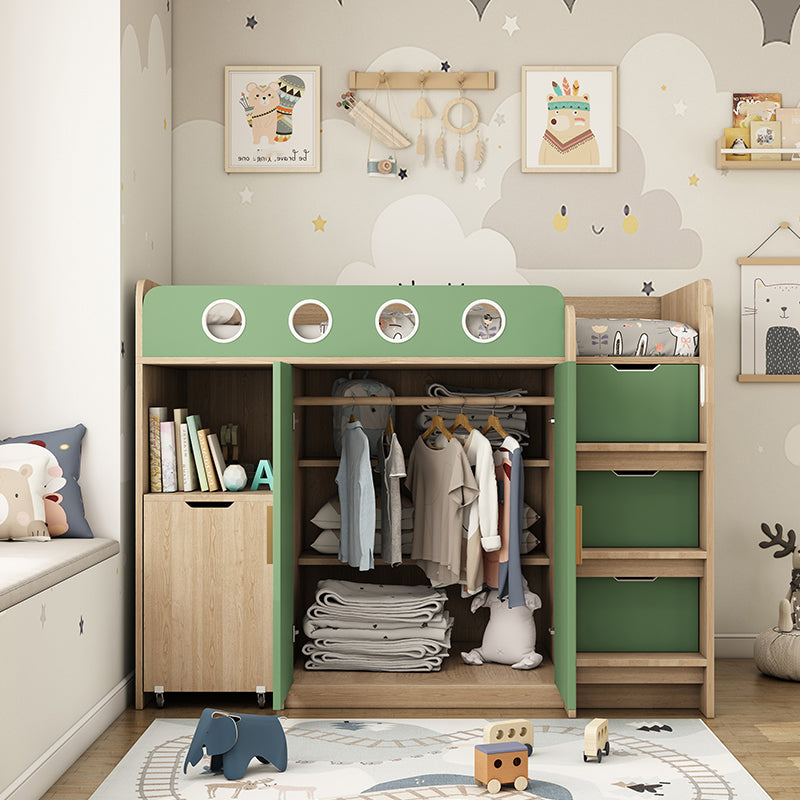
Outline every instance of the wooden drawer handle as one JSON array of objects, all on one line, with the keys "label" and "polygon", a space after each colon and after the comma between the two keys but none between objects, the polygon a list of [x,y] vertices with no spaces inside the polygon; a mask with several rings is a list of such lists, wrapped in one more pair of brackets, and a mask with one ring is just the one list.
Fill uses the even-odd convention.
[{"label": "wooden drawer handle", "polygon": [[204,508],[225,509],[229,508],[233,505],[233,501],[185,501],[185,505],[191,508],[197,509]]},{"label": "wooden drawer handle", "polygon": [[658,580],[658,576],[653,577],[613,577],[614,581],[622,583],[647,582],[654,582]]}]

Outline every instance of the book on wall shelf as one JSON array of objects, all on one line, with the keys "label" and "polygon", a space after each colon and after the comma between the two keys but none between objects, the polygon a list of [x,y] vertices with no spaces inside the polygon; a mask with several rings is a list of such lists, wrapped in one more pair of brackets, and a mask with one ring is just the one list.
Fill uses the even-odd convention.
[{"label": "book on wall shelf", "polygon": [[220,485],[216,475],[216,470],[212,458],[208,443],[208,436],[211,430],[203,428],[197,432],[202,458],[208,484],[209,490],[213,492],[220,490]]},{"label": "book on wall shelf", "polygon": [[162,492],[174,492],[178,490],[177,479],[176,444],[175,437],[175,425],[173,420],[160,422],[161,464]]},{"label": "book on wall shelf", "polygon": [[202,428],[202,424],[199,415],[196,414],[187,416],[187,424],[191,446],[192,454],[196,469],[199,486],[201,491],[209,491],[209,485],[203,460],[198,433]]},{"label": "book on wall shelf", "polygon": [[[784,149],[795,149],[800,150],[800,108],[781,108],[776,110],[776,120],[781,124],[781,147]],[[800,161],[800,152],[796,153],[782,153],[782,160],[787,161]]]},{"label": "book on wall shelf", "polygon": [[168,413],[168,407],[149,407],[148,411],[149,429],[150,473],[150,492],[162,492],[161,434],[161,422],[166,421]]}]

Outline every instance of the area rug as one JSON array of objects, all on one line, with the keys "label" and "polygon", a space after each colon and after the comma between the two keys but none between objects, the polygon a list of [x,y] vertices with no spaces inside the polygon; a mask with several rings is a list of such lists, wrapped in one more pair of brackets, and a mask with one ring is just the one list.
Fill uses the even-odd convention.
[{"label": "area rug", "polygon": [[207,757],[183,774],[184,763],[197,721],[186,719],[155,720],[93,795],[91,800],[199,800],[239,798],[245,800],[427,800],[431,798],[497,797],[501,800],[621,800],[640,797],[690,800],[770,800],[768,796],[701,720],[610,720],[610,753],[599,762],[583,760],[583,733],[587,720],[534,720],[534,751],[529,760],[528,789],[518,790],[509,785],[493,796],[473,782],[474,746],[481,743],[485,719],[460,719],[310,720],[281,718],[288,745],[289,763],[284,773],[253,759],[243,779],[233,782],[209,771]]}]

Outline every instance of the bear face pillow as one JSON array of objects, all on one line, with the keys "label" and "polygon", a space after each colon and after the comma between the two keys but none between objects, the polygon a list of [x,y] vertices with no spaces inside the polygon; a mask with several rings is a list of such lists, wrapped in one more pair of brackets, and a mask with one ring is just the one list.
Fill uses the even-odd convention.
[{"label": "bear face pillow", "polygon": [[44,456],[47,466],[41,475],[31,475],[33,494],[38,493],[44,505],[44,516],[50,537],[61,536],[65,538],[93,538],[93,534],[85,518],[82,494],[79,484],[81,456],[81,442],[86,430],[85,426],[80,424],[70,428],[5,439],[0,444],[0,458],[16,459],[19,464],[33,463],[31,459]]},{"label": "bear face pillow", "polygon": [[0,540],[16,540],[45,541],[50,539],[46,522],[42,487],[47,481],[48,456],[40,447],[37,452],[29,453],[9,452],[0,445]]}]

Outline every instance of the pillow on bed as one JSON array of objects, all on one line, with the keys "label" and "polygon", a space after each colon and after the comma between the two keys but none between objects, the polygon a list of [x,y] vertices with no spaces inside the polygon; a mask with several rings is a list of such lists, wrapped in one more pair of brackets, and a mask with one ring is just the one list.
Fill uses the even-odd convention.
[{"label": "pillow on bed", "polygon": [[578,356],[655,356],[659,357],[680,356],[694,356],[698,354],[698,333],[692,328],[680,322],[655,319],[625,319],[579,318],[576,322],[576,343]]},{"label": "pillow on bed", "polygon": [[50,539],[46,525],[44,496],[48,475],[49,455],[41,448],[36,447],[30,452],[17,445],[0,445],[0,540],[40,540],[45,541]]},{"label": "pillow on bed", "polygon": [[45,516],[50,537],[61,536],[68,538],[93,538],[93,534],[85,517],[81,490],[79,484],[82,439],[86,430],[85,425],[79,424],[71,428],[10,438],[0,442],[0,447],[14,457],[31,458],[43,452],[47,454],[47,468],[40,487],[45,509]]}]

